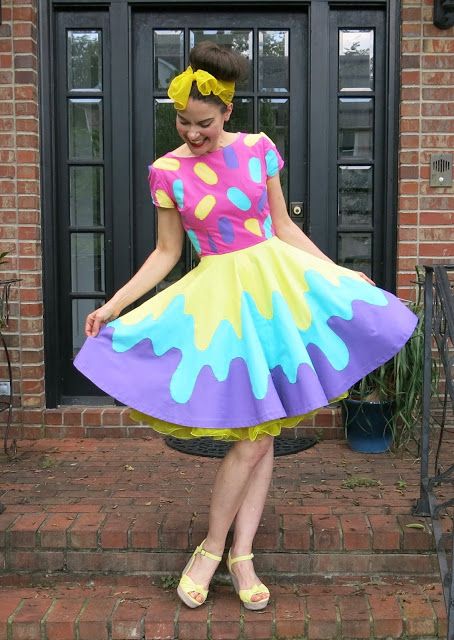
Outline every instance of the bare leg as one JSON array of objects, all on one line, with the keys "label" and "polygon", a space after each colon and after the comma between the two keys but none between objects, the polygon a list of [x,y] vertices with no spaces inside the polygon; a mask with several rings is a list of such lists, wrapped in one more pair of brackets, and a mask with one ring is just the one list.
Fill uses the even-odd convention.
[{"label": "bare leg", "polygon": [[[253,541],[260,522],[268,492],[273,470],[274,456],[273,445],[255,467],[254,473],[250,480],[247,491],[235,519],[234,535],[231,550],[231,556],[236,557],[251,554]],[[249,589],[256,584],[260,584],[260,581],[255,573],[252,560],[246,560],[235,564],[232,568],[239,582],[240,589]],[[267,593],[252,595],[252,601],[256,602],[268,597]]]},{"label": "bare leg", "polygon": [[[273,439],[267,436],[257,441],[242,441],[235,444],[223,460],[216,476],[210,508],[209,529],[204,548],[215,555],[222,555],[228,531],[248,492],[250,480],[257,491],[258,496],[266,495],[269,484],[269,473],[262,481],[261,474],[257,474],[257,468],[272,448]],[[207,588],[217,565],[211,560],[198,554],[188,575],[198,584],[202,584]],[[193,591],[191,595],[197,600],[202,601],[202,596]],[[257,510],[261,512],[263,508],[263,501],[260,497],[262,504]],[[253,492],[251,488],[251,502]]]}]

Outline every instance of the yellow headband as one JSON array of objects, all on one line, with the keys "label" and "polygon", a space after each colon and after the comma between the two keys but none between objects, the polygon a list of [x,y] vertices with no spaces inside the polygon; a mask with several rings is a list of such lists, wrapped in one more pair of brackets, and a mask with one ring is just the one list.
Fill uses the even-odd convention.
[{"label": "yellow headband", "polygon": [[186,108],[193,82],[196,81],[199,92],[205,96],[211,93],[218,97],[226,104],[231,103],[233,98],[236,83],[219,80],[209,73],[200,69],[194,72],[190,65],[186,70],[172,80],[168,89],[168,95],[174,101],[174,105],[177,110],[183,110]]}]

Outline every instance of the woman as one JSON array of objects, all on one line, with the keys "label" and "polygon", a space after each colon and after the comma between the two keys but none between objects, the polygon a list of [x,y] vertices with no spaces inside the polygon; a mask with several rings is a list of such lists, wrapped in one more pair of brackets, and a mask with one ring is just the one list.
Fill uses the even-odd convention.
[{"label": "woman", "polygon": [[[87,316],[85,344],[74,364],[103,390],[135,409],[135,415],[161,433],[184,437],[210,436],[235,442],[219,468],[212,495],[207,536],[186,565],[177,592],[189,607],[197,607],[205,601],[209,584],[224,551],[227,533],[234,521],[233,542],[227,561],[234,586],[246,608],[263,609],[269,601],[269,591],[255,575],[251,551],[270,483],[273,464],[273,438],[285,427],[295,426],[302,417],[342,395],[356,381],[394,355],[411,335],[416,319],[393,295],[379,289],[365,276],[333,264],[289,218],[278,176],[283,163],[273,142],[263,134],[228,133],[223,127],[231,115],[235,81],[242,75],[243,57],[207,41],[191,50],[189,68],[172,81],[168,91],[176,109],[176,128],[184,144],[155,161],[150,168],[150,189],[158,216],[158,239],[156,247],[137,274],[102,307]],[[134,310],[119,318],[121,311],[157,285],[179,261],[185,230],[202,261],[187,275]]]}]

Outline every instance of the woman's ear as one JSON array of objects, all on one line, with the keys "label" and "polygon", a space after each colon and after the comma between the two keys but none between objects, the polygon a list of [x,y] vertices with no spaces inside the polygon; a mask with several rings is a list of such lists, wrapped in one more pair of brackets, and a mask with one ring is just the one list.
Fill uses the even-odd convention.
[{"label": "woman's ear", "polygon": [[226,110],[224,113],[224,121],[226,122],[229,120],[233,110],[233,103],[229,103],[226,108]]}]

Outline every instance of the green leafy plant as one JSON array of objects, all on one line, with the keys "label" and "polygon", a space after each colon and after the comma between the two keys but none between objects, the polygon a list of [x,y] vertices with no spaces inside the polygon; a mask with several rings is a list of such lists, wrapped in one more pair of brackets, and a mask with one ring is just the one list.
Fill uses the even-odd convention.
[{"label": "green leafy plant", "polygon": [[178,586],[180,578],[178,576],[166,575],[160,577],[161,581],[161,585],[164,590],[173,590]]},{"label": "green leafy plant", "polygon": [[359,476],[352,476],[342,482],[342,487],[345,488],[351,489],[377,486],[381,486],[381,482],[377,480],[370,478]]},{"label": "green leafy plant", "polygon": [[[424,308],[422,296],[423,286],[423,274],[417,267],[417,298],[415,302],[409,302],[408,307],[418,318],[418,323],[411,337],[399,352],[391,359],[364,377],[351,389],[349,394],[352,399],[359,400],[364,404],[368,402],[375,403],[380,402],[391,403],[391,410],[387,425],[391,428],[393,436],[393,448],[398,449],[417,443],[422,412],[422,399],[424,356]],[[436,390],[438,377],[436,363],[434,363],[432,373],[432,384]]]}]

